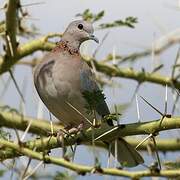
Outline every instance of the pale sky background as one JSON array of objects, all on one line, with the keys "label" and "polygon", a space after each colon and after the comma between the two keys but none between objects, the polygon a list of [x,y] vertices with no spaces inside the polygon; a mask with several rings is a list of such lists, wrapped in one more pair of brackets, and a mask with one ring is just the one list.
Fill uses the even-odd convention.
[{"label": "pale sky background", "polygon": [[[178,5],[178,0],[153,0],[149,1],[145,0],[113,0],[109,1],[103,0],[51,0],[52,1],[44,0],[45,4],[38,5],[27,8],[34,19],[30,19],[29,22],[34,24],[39,28],[42,35],[44,35],[50,32],[63,32],[67,25],[74,19],[76,14],[82,12],[88,8],[93,12],[98,12],[105,9],[105,16],[100,23],[106,22],[110,22],[117,19],[123,19],[128,16],[133,16],[138,18],[138,23],[135,29],[124,28],[117,28],[95,32],[96,36],[101,40],[105,34],[109,31],[109,35],[97,55],[97,59],[100,60],[110,53],[111,53],[114,47],[117,54],[126,54],[144,50],[146,48],[151,46],[153,41],[165,34],[178,28],[180,23],[179,19],[180,11],[177,7]],[[27,86],[25,95],[26,103],[25,109],[26,115],[36,117],[37,111],[38,96],[33,86],[32,75],[32,70],[28,67],[17,66],[15,76],[20,87]],[[121,88],[105,88],[104,91],[106,95],[108,105],[111,106],[115,104],[119,104],[126,103],[130,101],[137,83],[131,80],[120,79]],[[149,100],[154,105],[163,111],[165,91],[165,88],[154,84],[145,83],[141,87],[138,93]],[[166,64],[161,74],[169,75],[171,66],[175,59],[178,46],[175,46],[168,50],[160,56],[154,58]],[[7,104],[18,109],[19,105],[19,97],[12,81],[5,95],[1,100],[1,104]],[[159,114],[155,112],[141,100],[139,103],[140,107],[141,121],[147,121],[159,118]],[[93,164],[93,155],[92,151],[85,148],[78,148],[76,163],[77,162],[88,164]],[[121,119],[123,123],[137,122],[137,117],[135,101],[133,101],[130,107],[123,115]],[[139,71],[143,67],[151,71],[153,62],[151,57],[147,57],[143,60],[139,60],[134,64],[128,64],[125,66],[132,66]],[[79,176],[77,180],[89,180],[93,178],[100,180],[105,178],[97,175],[92,175],[90,176]],[[86,45],[93,48],[87,48],[87,52],[90,56],[97,45],[93,42],[87,42]],[[175,159],[177,154],[168,153],[166,156],[161,154],[162,161],[166,158],[170,160]],[[168,91],[169,111],[171,113],[172,104],[173,100],[170,88]],[[104,151],[99,153],[102,158],[102,165],[105,166],[107,159],[107,155]],[[177,135],[177,130],[174,134],[172,131],[169,133],[161,133],[161,137],[172,137]],[[61,168],[56,166],[52,166],[46,169],[53,173]],[[34,2],[41,2],[34,0],[24,0],[22,4],[26,4]],[[145,156],[146,164],[153,162],[152,158]],[[2,19],[3,15],[3,11],[0,11],[0,18]],[[45,110],[45,117],[48,118],[46,108]],[[7,73],[3,78],[7,79]],[[41,167],[42,172],[44,173],[44,169]],[[42,57],[42,52],[38,54]],[[114,179],[112,176],[108,179]],[[0,89],[2,91],[2,85]],[[140,170],[143,167],[139,167]]]}]

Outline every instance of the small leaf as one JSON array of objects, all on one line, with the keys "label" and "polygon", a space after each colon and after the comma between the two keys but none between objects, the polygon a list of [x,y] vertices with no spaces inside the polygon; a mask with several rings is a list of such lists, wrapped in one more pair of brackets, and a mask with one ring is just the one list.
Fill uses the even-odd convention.
[{"label": "small leaf", "polygon": [[75,16],[79,16],[82,17],[83,20],[94,22],[98,21],[103,18],[103,17],[105,13],[105,11],[104,10],[99,12],[99,13],[96,14],[91,12],[89,9],[87,9],[82,13],[80,13]]},{"label": "small leaf", "polygon": [[115,21],[111,23],[107,23],[101,24],[99,25],[100,29],[103,29],[117,27],[124,26],[132,28],[136,27],[134,25],[138,22],[136,17],[130,17],[132,16],[128,17],[124,20],[115,20]]},{"label": "small leaf", "polygon": [[93,22],[97,21],[101,19],[102,19],[103,15],[104,17],[105,11],[103,11],[105,10],[101,11],[96,15],[94,17]]}]

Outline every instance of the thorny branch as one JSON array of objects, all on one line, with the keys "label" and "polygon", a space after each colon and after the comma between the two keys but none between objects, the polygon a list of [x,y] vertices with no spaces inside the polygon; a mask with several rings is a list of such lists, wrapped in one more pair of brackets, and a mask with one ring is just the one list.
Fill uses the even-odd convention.
[{"label": "thorny branch", "polygon": [[0,138],[0,142],[2,146],[8,147],[14,150],[19,152],[20,154],[25,155],[34,159],[41,160],[39,161],[44,161],[44,163],[51,163],[53,164],[62,166],[77,172],[79,174],[94,173],[107,175],[120,176],[134,178],[147,177],[151,176],[164,177],[176,177],[180,176],[180,171],[179,169],[173,170],[164,170],[158,171],[151,170],[137,171],[131,172],[126,170],[122,170],[113,168],[104,168],[98,167],[88,166],[77,164],[67,161],[66,160],[62,158],[58,158],[47,155],[41,154],[43,153],[36,152],[27,148],[22,147],[17,144],[1,139]]},{"label": "thorny branch", "polygon": [[[159,132],[164,131],[170,129],[176,129],[180,127],[180,118],[167,118],[165,117],[163,121],[159,120],[150,121],[145,123],[135,123],[126,125],[122,124],[117,128],[113,131],[107,135],[102,136],[99,140],[105,139],[111,141],[117,137],[122,136],[140,135],[145,134],[156,134]],[[1,111],[0,116],[0,126],[4,127],[13,128],[15,127],[20,130],[25,130],[31,120],[31,126],[28,132],[39,135],[49,136],[51,131],[51,126],[48,121],[40,120],[35,119],[23,116],[14,112],[5,112]],[[72,145],[77,142],[81,144],[86,144],[91,142],[92,135],[92,130],[91,128],[82,134],[80,133],[75,136],[67,136],[66,138],[65,145]],[[165,142],[161,141],[159,145],[158,144],[160,150],[166,150],[166,148],[170,150],[180,149],[180,141],[176,140],[170,142],[166,141]],[[58,143],[56,138],[50,137],[52,138],[45,138],[43,141],[43,148],[48,149],[59,147],[59,143]],[[42,148],[41,140],[34,140],[36,141],[31,141],[24,144],[27,148],[33,149],[35,146],[37,150]],[[94,133],[96,138],[109,131],[114,128],[108,127],[104,128],[96,129]],[[57,124],[53,124],[53,131],[56,132],[64,128]],[[8,158],[8,156],[12,157],[13,153],[12,155],[9,150],[6,157],[6,149],[2,154],[4,154],[4,158]],[[128,139],[132,144],[137,145],[137,142],[131,140],[133,139]],[[139,148],[145,149],[147,142]],[[98,145],[102,146],[101,144]]]}]

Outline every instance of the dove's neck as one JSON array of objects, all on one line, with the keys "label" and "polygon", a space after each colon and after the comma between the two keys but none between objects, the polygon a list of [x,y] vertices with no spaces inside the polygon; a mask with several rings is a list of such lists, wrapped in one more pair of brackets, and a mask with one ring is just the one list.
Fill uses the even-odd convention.
[{"label": "dove's neck", "polygon": [[69,37],[63,36],[65,37],[62,37],[61,41],[59,43],[61,44],[66,48],[72,52],[79,52],[80,45],[81,43],[77,40]]},{"label": "dove's neck", "polygon": [[79,51],[80,43],[75,42],[71,42],[64,39],[61,39],[60,42],[57,43],[57,45],[53,50],[54,52],[58,52],[65,51],[71,54],[72,55],[79,55]]}]

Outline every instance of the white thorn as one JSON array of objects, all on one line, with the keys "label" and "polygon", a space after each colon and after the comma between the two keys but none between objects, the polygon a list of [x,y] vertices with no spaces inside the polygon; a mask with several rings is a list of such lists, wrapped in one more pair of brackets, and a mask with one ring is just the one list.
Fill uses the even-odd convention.
[{"label": "white thorn", "polygon": [[95,139],[95,141],[96,141],[108,134],[119,128],[117,125],[116,127],[115,127],[112,129],[102,134]]},{"label": "white thorn", "polygon": [[53,123],[51,113],[49,112],[50,119],[50,123],[51,133],[54,134]]},{"label": "white thorn", "polygon": [[135,148],[136,149],[147,140],[153,135],[151,134],[149,135],[140,142]]},{"label": "white thorn", "polygon": [[136,106],[137,114],[138,122],[140,122],[140,113],[139,106],[138,97],[136,93]]},{"label": "white thorn", "polygon": [[168,96],[168,87],[166,83],[165,92],[165,113],[164,111],[165,115],[167,114],[167,110]]},{"label": "white thorn", "polygon": [[20,140],[23,141],[25,138],[31,126],[32,122],[32,120],[29,121],[31,122],[29,122],[27,127],[26,128],[26,129],[23,134]]},{"label": "white thorn", "polygon": [[115,46],[114,46],[112,51],[112,55],[113,65],[116,65],[116,53]]}]

